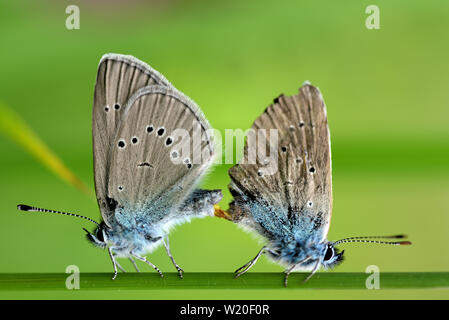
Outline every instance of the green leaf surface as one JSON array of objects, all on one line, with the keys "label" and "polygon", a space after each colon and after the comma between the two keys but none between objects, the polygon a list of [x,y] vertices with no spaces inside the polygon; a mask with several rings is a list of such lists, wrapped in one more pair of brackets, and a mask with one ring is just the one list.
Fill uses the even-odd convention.
[{"label": "green leaf surface", "polygon": [[[166,273],[162,279],[158,274],[148,273],[139,273],[119,274],[116,280],[111,280],[112,273],[81,273],[80,278],[80,290],[135,290],[188,289],[278,289],[282,290],[299,289],[366,289],[366,282],[370,274],[362,273],[319,273],[307,282],[303,282],[308,273],[295,273],[290,275],[287,289],[283,286],[284,277],[283,273],[249,273],[237,279],[233,279],[233,273],[186,273],[181,280],[176,273]],[[386,272],[379,275],[380,289],[412,289],[449,288],[449,272],[414,272],[390,273]],[[0,275],[0,291],[7,290],[67,290],[66,281],[71,274],[51,273],[5,273]]]}]

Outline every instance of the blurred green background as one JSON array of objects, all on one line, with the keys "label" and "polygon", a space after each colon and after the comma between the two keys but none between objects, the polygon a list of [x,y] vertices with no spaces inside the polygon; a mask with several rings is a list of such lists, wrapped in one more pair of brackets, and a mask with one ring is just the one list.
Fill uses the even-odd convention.
[{"label": "blurred green background", "polygon": [[[93,189],[91,130],[91,111],[96,70],[100,57],[107,52],[132,54],[160,71],[177,87],[198,102],[215,129],[249,128],[254,120],[279,93],[294,94],[305,79],[320,87],[326,101],[332,140],[334,207],[329,239],[361,235],[407,233],[414,246],[400,247],[349,244],[345,246],[347,259],[336,271],[364,272],[368,265],[378,265],[381,271],[449,271],[447,236],[449,225],[449,1],[267,1],[126,1],[26,1],[0,0],[0,100],[14,109],[81,179]],[[18,213],[16,203],[23,203],[84,214],[98,220],[100,215],[96,202],[60,180],[5,136],[0,134],[1,155],[0,160],[1,245],[0,272],[64,272],[68,265],[77,265],[82,272],[110,272],[112,267],[107,253],[93,247],[86,241],[81,227],[93,227],[89,223],[68,217]],[[186,272],[199,271],[231,272],[254,256],[261,246],[253,237],[227,221],[207,217],[179,227],[171,235],[172,252]],[[0,292],[0,298],[92,298],[207,299],[398,298],[449,298],[449,290],[308,291],[282,290],[225,290],[191,291],[186,290],[101,292],[66,291],[56,292]],[[205,187],[224,189],[223,208],[229,201],[227,164],[216,167],[204,183]],[[71,3],[80,7],[80,30],[67,30],[65,9]],[[372,4],[380,6],[380,30],[367,30],[365,8]],[[162,247],[149,257],[163,271],[175,271]],[[252,270],[281,272],[282,268],[262,258]],[[121,265],[132,271],[130,263],[124,260]]]}]

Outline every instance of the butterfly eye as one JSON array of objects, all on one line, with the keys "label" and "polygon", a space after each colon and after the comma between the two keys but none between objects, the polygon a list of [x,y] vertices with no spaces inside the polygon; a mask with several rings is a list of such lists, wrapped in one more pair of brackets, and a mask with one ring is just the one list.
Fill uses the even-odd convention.
[{"label": "butterfly eye", "polygon": [[332,246],[328,246],[328,247],[325,254],[324,259],[324,261],[327,261],[331,259],[334,255],[334,250]]},{"label": "butterfly eye", "polygon": [[96,233],[96,237],[100,242],[104,242],[104,238],[103,233],[101,229],[98,229]]}]

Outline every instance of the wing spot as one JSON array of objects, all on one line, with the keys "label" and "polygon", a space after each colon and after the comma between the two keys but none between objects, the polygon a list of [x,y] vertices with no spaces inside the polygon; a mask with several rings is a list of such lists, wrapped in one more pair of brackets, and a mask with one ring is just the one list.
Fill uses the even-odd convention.
[{"label": "wing spot", "polygon": [[157,132],[158,136],[162,137],[165,133],[165,128],[163,127],[159,127],[161,128],[158,128]]},{"label": "wing spot", "polygon": [[192,168],[192,166],[191,162],[189,158],[185,158],[184,161],[183,161],[187,168],[190,169]]},{"label": "wing spot", "polygon": [[303,162],[302,158],[297,158],[296,161],[296,163],[301,164]]},{"label": "wing spot", "polygon": [[122,149],[126,147],[126,143],[122,138],[120,141],[119,139],[118,146],[118,147]]},{"label": "wing spot", "polygon": [[146,128],[147,133],[151,134],[154,130],[154,129],[153,125],[148,125]]},{"label": "wing spot", "polygon": [[120,106],[117,102],[114,106],[115,111],[116,110],[119,110],[120,108]]},{"label": "wing spot", "polygon": [[307,205],[308,207],[312,207],[313,206],[313,202],[312,201],[308,201]]},{"label": "wing spot", "polygon": [[146,162],[143,162],[139,164],[136,166],[141,167],[148,167],[153,168],[153,167],[150,163]]},{"label": "wing spot", "polygon": [[284,147],[281,147],[282,152],[286,152],[287,151],[287,147],[283,146]]},{"label": "wing spot", "polygon": [[257,176],[263,176],[263,174],[262,170],[258,170],[257,174],[259,175]]},{"label": "wing spot", "polygon": [[175,150],[171,152],[171,158],[173,159],[177,159],[179,156],[179,152],[176,150]]},{"label": "wing spot", "polygon": [[295,129],[296,128],[292,125],[290,125],[289,128],[290,131],[294,131]]},{"label": "wing spot", "polygon": [[109,106],[105,106],[104,110],[106,111],[104,112],[108,112],[109,110]]},{"label": "wing spot", "polygon": [[169,136],[169,138],[168,136],[165,142],[166,146],[170,146],[173,142],[173,138]]},{"label": "wing spot", "polygon": [[134,144],[134,145],[138,143],[139,141],[138,137],[134,136],[131,140],[132,144]]},{"label": "wing spot", "polygon": [[118,187],[118,191],[121,191],[119,192],[123,191],[124,187],[123,189],[123,186],[119,185]]},{"label": "wing spot", "polygon": [[315,174],[315,170],[316,171],[314,167],[311,167],[309,170],[309,172],[313,174],[314,172]]},{"label": "wing spot", "polygon": [[303,121],[302,120],[299,124],[299,127],[301,128],[305,127],[303,126],[305,125]]}]

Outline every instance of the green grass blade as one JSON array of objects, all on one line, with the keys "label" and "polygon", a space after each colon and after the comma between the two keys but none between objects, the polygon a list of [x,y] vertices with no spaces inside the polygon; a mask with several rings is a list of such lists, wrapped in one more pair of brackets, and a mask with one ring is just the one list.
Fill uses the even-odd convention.
[{"label": "green grass blade", "polygon": [[38,136],[17,113],[6,105],[0,102],[0,131],[33,156],[40,162],[57,176],[66,182],[78,189],[85,194],[94,199],[95,197],[93,190],[86,186],[62,161]]},{"label": "green grass blade", "polygon": [[[237,279],[233,279],[233,273],[186,273],[181,280],[176,273],[166,273],[163,279],[157,273],[133,273],[119,274],[116,280],[111,280],[112,273],[80,273],[80,290],[150,290],[173,289],[279,289],[283,290],[298,289],[337,289],[341,290],[352,289],[366,289],[365,283],[369,274],[361,273],[337,273],[318,273],[306,283],[302,282],[308,274],[304,273],[295,273],[290,275],[288,289],[283,286],[284,275],[280,273],[249,273]],[[449,288],[449,272],[439,272],[389,273],[380,273],[380,289],[412,289]],[[71,274],[39,273],[26,273],[12,274],[0,274],[0,291],[11,290],[67,290],[65,284],[67,277]]]}]

